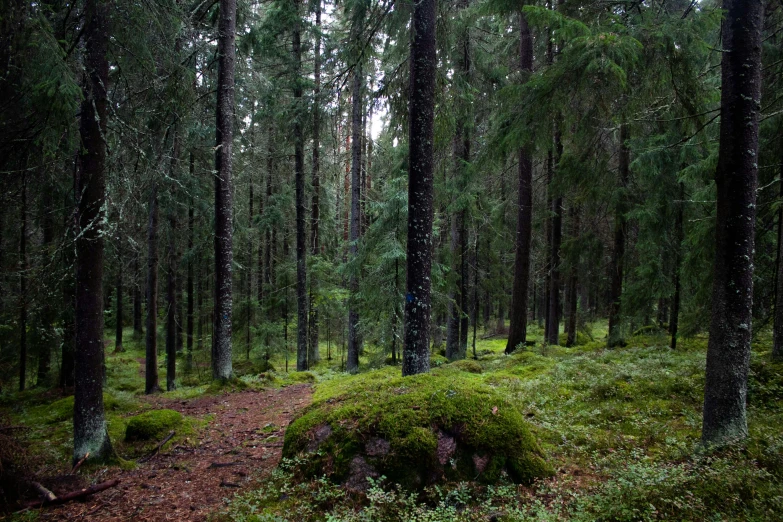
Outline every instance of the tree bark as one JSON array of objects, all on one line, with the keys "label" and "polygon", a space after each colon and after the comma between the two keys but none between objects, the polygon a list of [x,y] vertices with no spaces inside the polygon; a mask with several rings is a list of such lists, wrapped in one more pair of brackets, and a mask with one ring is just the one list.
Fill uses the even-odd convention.
[{"label": "tree bark", "polygon": [[408,234],[407,243],[407,273],[405,311],[405,342],[403,352],[402,376],[428,372],[430,367],[429,354],[429,336],[431,313],[431,283],[434,161],[433,154],[433,140],[435,88],[435,79],[437,62],[436,49],[436,0],[421,0],[414,5],[412,24],[413,38],[410,57],[409,142]]},{"label": "tree bark", "polygon": [[108,37],[107,22],[108,4],[99,0],[86,0],[84,6],[85,67],[87,77],[84,83],[80,122],[81,151],[77,187],[76,292],[76,333],[73,460],[77,461],[88,452],[94,458],[103,458],[111,452],[103,403],[104,346],[103,341],[103,270],[104,260],[103,225],[105,197],[106,125],[108,113],[106,92],[109,68],[107,58]]},{"label": "tree bark", "polygon": [[[320,254],[319,222],[320,218],[320,143],[321,109],[320,105],[321,75],[321,0],[315,0],[315,17],[316,31],[314,49],[314,76],[313,129],[312,170],[312,179],[311,242],[311,255],[316,256]],[[310,308],[309,319],[309,344],[308,359],[313,362],[317,362],[320,358],[319,347],[319,313],[315,298],[318,291],[316,278],[311,276],[309,303]]]},{"label": "tree bark", "polygon": [[[575,345],[577,340],[577,314],[578,292],[578,281],[579,253],[578,249],[574,249],[570,262],[568,280],[568,296],[566,304],[567,319],[566,324],[566,336],[567,334],[566,346],[571,347]],[[580,232],[580,209],[575,201],[570,208],[570,233],[572,242],[578,240]]]},{"label": "tree bark", "polygon": [[145,393],[150,394],[159,391],[157,356],[157,312],[158,290],[158,246],[157,241],[159,221],[159,215],[157,189],[157,184],[154,180],[150,194],[148,229],[147,293],[146,341],[145,366]]},{"label": "tree bark", "polygon": [[22,173],[21,194],[21,204],[19,252],[19,278],[20,282],[19,335],[20,352],[19,367],[19,391],[24,391],[26,387],[27,365],[27,277],[28,266],[27,245],[27,184],[26,165]]},{"label": "tree bark", "polygon": [[[531,243],[532,239],[532,157],[528,147],[523,147],[519,152],[518,214],[516,236],[516,246],[509,335],[505,353],[511,353],[519,346],[524,347],[526,339],[528,296],[528,290],[530,274]],[[533,53],[533,45],[531,33],[525,15],[520,12],[520,67],[524,74],[532,71]]]},{"label": "tree bark", "polygon": [[[358,243],[361,231],[361,176],[362,150],[363,76],[361,64],[359,62],[355,67],[353,74],[352,91],[352,138],[351,161],[351,203],[350,226],[350,241],[349,252],[351,260],[355,260],[358,253]],[[352,372],[358,371],[359,361],[359,354],[362,348],[362,344],[358,330],[359,315],[356,306],[356,302],[359,286],[357,269],[355,267],[350,277],[350,286],[351,296],[349,302],[348,329],[348,341],[346,367],[347,371]],[[354,29],[354,33],[358,35],[362,33],[362,25],[360,20]]]},{"label": "tree bark", "polygon": [[678,327],[679,317],[681,284],[682,244],[684,237],[684,183],[679,182],[679,200],[677,204],[677,212],[675,222],[675,238],[674,283],[674,292],[672,300],[671,313],[669,323],[669,328],[671,335],[671,349],[675,350],[677,346]]},{"label": "tree bark", "polygon": [[623,121],[620,126],[620,146],[618,171],[619,177],[618,182],[619,192],[615,209],[614,244],[611,267],[611,281],[609,327],[607,346],[612,347],[625,346],[625,340],[621,330],[621,306],[625,253],[625,247],[627,231],[625,213],[626,213],[625,192],[629,178],[629,151],[627,144],[629,136],[627,124]]},{"label": "tree bark", "polygon": [[722,69],[721,117],[718,165],[715,177],[717,189],[716,250],[713,281],[712,312],[707,357],[702,439],[705,444],[720,443],[747,437],[746,398],[751,335],[754,245],[758,160],[758,138],[761,86],[761,39],[764,4],[757,0],[724,0],[725,16],[722,27],[723,42]]},{"label": "tree bark", "polygon": [[[118,353],[124,351],[123,346],[123,290],[122,267],[120,266],[116,275],[116,283],[115,332],[115,352]],[[122,263],[121,259],[118,259],[118,264]]]},{"label": "tree bark", "polygon": [[234,93],[236,0],[219,0],[218,43],[218,69],[216,123],[215,176],[215,288],[214,326],[212,349],[212,379],[224,381],[233,377],[232,360],[232,288],[233,260],[232,223],[233,219],[232,170]]},{"label": "tree bark", "polygon": [[[187,269],[187,327],[186,331],[187,347],[185,371],[188,374],[192,369],[194,322],[194,265],[193,260],[195,255],[194,250],[195,218],[194,199],[191,194],[188,212],[188,246]],[[193,151],[190,154],[190,177],[193,181],[195,174],[195,163]]]},{"label": "tree bark", "polygon": [[301,73],[301,19],[299,11],[300,0],[293,0],[296,20],[293,28],[294,86],[293,92],[296,108],[293,125],[295,174],[296,210],[296,273],[297,311],[297,371],[303,371],[309,369],[308,352],[308,314],[307,291],[306,256],[307,252],[305,227],[306,215],[304,177],[304,137],[303,120],[304,116],[303,93]]},{"label": "tree bark", "polygon": [[[551,345],[559,345],[560,307],[560,266],[561,260],[560,251],[562,240],[562,212],[563,198],[559,196],[552,199],[551,218],[550,284],[549,289],[549,309],[548,313],[549,321],[549,329],[547,333],[547,343]],[[556,168],[562,155],[562,143],[559,130],[555,129],[553,142],[554,148],[554,155],[552,167],[553,173]]]},{"label": "tree bark", "polygon": [[137,252],[134,259],[133,306],[133,318],[134,338],[139,339],[143,338],[142,313],[142,289],[141,278],[140,259],[139,261],[140,254]]}]

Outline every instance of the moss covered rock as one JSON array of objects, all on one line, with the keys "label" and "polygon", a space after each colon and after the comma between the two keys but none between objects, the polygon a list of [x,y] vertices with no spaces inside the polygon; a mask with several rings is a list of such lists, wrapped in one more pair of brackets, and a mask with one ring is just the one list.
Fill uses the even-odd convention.
[{"label": "moss covered rock", "polygon": [[125,441],[133,441],[156,440],[166,435],[171,429],[175,428],[181,424],[183,419],[182,415],[176,411],[168,409],[162,409],[148,411],[130,418],[126,426]]},{"label": "moss covered rock", "polygon": [[479,374],[483,372],[481,364],[474,360],[464,359],[453,362],[449,366],[465,372]]},{"label": "moss covered rock", "polygon": [[432,373],[403,378],[393,369],[384,369],[349,378],[336,383],[324,383],[316,393],[313,404],[286,430],[283,451],[284,457],[305,456],[302,472],[307,476],[331,475],[332,479],[354,489],[366,489],[368,477],[386,476],[390,480],[411,489],[446,480],[476,480],[493,483],[504,471],[513,482],[528,484],[537,478],[548,476],[552,471],[519,411],[501,395],[471,374],[437,370]]}]

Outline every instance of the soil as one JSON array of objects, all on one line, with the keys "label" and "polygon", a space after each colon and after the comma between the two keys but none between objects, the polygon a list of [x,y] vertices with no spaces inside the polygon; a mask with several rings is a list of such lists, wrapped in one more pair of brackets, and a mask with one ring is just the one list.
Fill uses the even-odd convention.
[{"label": "soil", "polygon": [[169,408],[193,417],[215,417],[190,444],[178,444],[129,471],[110,469],[104,473],[99,472],[90,480],[95,483],[119,478],[120,483],[117,487],[101,492],[82,502],[75,501],[65,505],[41,510],[39,520],[120,521],[204,521],[224,504],[224,500],[253,487],[263,476],[277,465],[281,456],[283,437],[286,428],[298,410],[310,404],[312,391],[310,384],[300,384],[278,389],[238,392],[186,400],[175,400],[152,396],[144,398],[156,408]]}]

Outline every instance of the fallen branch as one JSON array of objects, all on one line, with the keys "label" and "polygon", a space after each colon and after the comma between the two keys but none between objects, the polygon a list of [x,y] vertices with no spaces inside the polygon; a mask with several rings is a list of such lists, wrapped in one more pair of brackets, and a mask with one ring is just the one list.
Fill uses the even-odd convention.
[{"label": "fallen branch", "polygon": [[138,460],[139,464],[147,461],[154,457],[166,443],[174,437],[176,431],[171,431],[166,438],[161,441],[150,454],[139,459]]},{"label": "fallen branch", "polygon": [[51,491],[38,482],[32,481],[30,484],[41,494],[45,501],[49,501],[49,502],[53,501],[57,498],[55,494]]},{"label": "fallen branch", "polygon": [[121,482],[117,479],[112,480],[97,484],[80,490],[67,493],[58,497],[56,496],[52,499],[34,501],[28,502],[24,505],[27,507],[43,508],[55,505],[59,505],[91,495],[116,486]]}]

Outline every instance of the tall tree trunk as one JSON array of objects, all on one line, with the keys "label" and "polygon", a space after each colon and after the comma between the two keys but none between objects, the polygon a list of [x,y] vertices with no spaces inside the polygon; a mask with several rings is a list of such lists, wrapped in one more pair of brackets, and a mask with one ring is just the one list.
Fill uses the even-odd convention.
[{"label": "tall tree trunk", "polygon": [[103,458],[111,452],[111,444],[108,437],[103,401],[104,346],[103,341],[103,274],[104,254],[103,231],[103,207],[105,203],[105,181],[107,102],[106,90],[109,68],[107,59],[108,33],[107,17],[108,3],[98,0],[86,0],[84,6],[85,24],[84,29],[86,74],[80,120],[80,134],[82,146],[77,194],[78,232],[76,243],[76,332],[73,462],[88,454],[95,459]]},{"label": "tall tree trunk", "polygon": [[433,131],[434,121],[435,79],[437,62],[436,49],[436,0],[421,0],[414,5],[412,24],[413,38],[410,57],[409,141],[408,233],[407,244],[407,274],[405,308],[405,326],[402,376],[428,372],[430,367],[429,354],[429,337],[431,313],[431,283],[434,161],[433,154]]},{"label": "tall tree trunk", "polygon": [[21,204],[19,252],[20,305],[19,312],[19,340],[20,348],[19,371],[19,391],[24,391],[26,387],[27,365],[27,275],[28,268],[27,245],[27,184],[26,165],[22,173],[21,194]]},{"label": "tall tree trunk", "polygon": [[150,394],[159,391],[157,355],[157,316],[158,288],[158,240],[159,214],[157,188],[157,183],[153,181],[150,198],[149,208],[148,231],[147,293],[146,341],[145,378],[145,393]]},{"label": "tall tree trunk", "polygon": [[624,336],[621,331],[621,306],[626,237],[627,231],[625,213],[626,213],[625,192],[629,177],[629,151],[627,144],[629,136],[627,124],[623,121],[620,126],[620,146],[618,171],[619,175],[619,193],[615,210],[614,239],[614,245],[611,267],[610,313],[609,318],[608,347],[625,346]]},{"label": "tall tree trunk", "polygon": [[[123,343],[123,288],[122,267],[120,266],[116,275],[116,299],[115,316],[115,353],[124,352]],[[122,262],[119,258],[118,263]]]},{"label": "tall tree trunk", "polygon": [[139,339],[143,338],[142,313],[142,286],[141,281],[140,254],[136,251],[134,260],[133,303],[133,318],[134,338]]},{"label": "tall tree trunk", "polygon": [[294,85],[293,93],[296,106],[296,114],[293,122],[295,174],[296,209],[296,266],[297,316],[297,371],[307,370],[309,366],[308,355],[308,314],[307,291],[306,258],[307,251],[305,226],[306,222],[305,188],[304,183],[304,132],[303,125],[304,111],[301,72],[301,17],[299,12],[300,0],[293,0],[296,17],[293,33]]},{"label": "tall tree trunk", "polygon": [[[566,326],[566,336],[567,334],[566,346],[570,347],[576,345],[577,321],[578,284],[579,252],[577,248],[576,251],[572,253],[569,267],[568,280],[568,289],[566,303],[566,311],[567,315]],[[574,242],[578,240],[580,232],[580,210],[576,202],[572,202],[569,212],[571,241]]]},{"label": "tall tree trunk", "polygon": [[[48,336],[40,345],[38,353],[37,386],[42,387],[48,385],[51,371],[51,361],[52,345],[57,337],[54,331],[54,326],[56,319],[56,308],[48,297],[41,306],[41,320]],[[49,185],[44,190],[42,201],[43,212],[42,225],[43,246],[47,255],[52,254],[54,245],[54,210],[52,194],[54,186]],[[47,278],[47,283],[53,291],[55,285],[54,280]]]},{"label": "tall tree trunk", "polygon": [[[315,15],[316,31],[314,49],[314,74],[313,133],[312,166],[312,191],[311,255],[316,256],[320,254],[319,220],[320,222],[320,143],[321,109],[320,105],[321,73],[321,0],[315,0]],[[309,346],[308,359],[313,362],[318,362],[320,358],[319,347],[319,313],[315,298],[318,291],[316,277],[310,277],[310,292],[309,303],[310,307],[309,322]]]},{"label": "tall tree trunk", "polygon": [[215,380],[228,380],[233,376],[232,363],[232,283],[233,263],[232,224],[233,217],[232,172],[234,93],[236,0],[219,0],[218,43],[218,68],[217,91],[215,167],[215,286],[214,327],[212,343],[212,375]]},{"label": "tall tree trunk", "polygon": [[[528,289],[530,274],[531,247],[532,233],[532,157],[528,147],[523,147],[519,152],[519,171],[518,214],[516,236],[516,246],[509,336],[505,351],[510,354],[519,346],[525,347],[527,323]],[[520,12],[520,67],[524,74],[532,71],[533,53],[533,45],[531,33],[525,15]]]},{"label": "tall tree trunk", "polygon": [[[192,369],[194,322],[194,254],[195,213],[193,196],[191,194],[188,212],[188,244],[187,267],[187,327],[186,331],[187,347],[185,371],[188,374]],[[190,177],[193,181],[195,174],[195,162],[193,152],[190,152]]]},{"label": "tall tree trunk", "polygon": [[[547,342],[551,345],[559,345],[560,307],[560,266],[561,260],[560,251],[562,240],[562,217],[563,197],[559,196],[552,199],[551,216],[551,243],[550,260],[551,272],[549,294],[549,330],[547,334]],[[553,171],[558,167],[562,153],[562,143],[559,128],[554,130],[554,148]]]},{"label": "tall tree trunk", "polygon": [[[246,323],[245,327],[246,339],[246,359],[250,361],[250,354],[252,347],[252,341],[251,328],[253,320],[252,303],[253,287],[253,260],[254,248],[252,232],[253,226],[253,206],[254,200],[253,185],[252,178],[249,181],[249,203],[248,226],[248,253],[247,266],[246,297]],[[254,140],[251,134],[251,143]]]},{"label": "tall tree trunk", "polygon": [[685,194],[684,187],[684,183],[679,182],[679,200],[677,204],[677,212],[675,222],[674,283],[674,292],[672,300],[671,312],[669,323],[669,327],[671,335],[671,350],[676,349],[677,341],[679,317],[681,284],[680,279],[681,275],[682,253],[682,243],[684,239],[684,198]]},{"label": "tall tree trunk", "polygon": [[[361,175],[362,149],[363,77],[361,62],[354,67],[352,89],[352,138],[351,161],[351,204],[350,227],[350,242],[349,251],[351,261],[356,258],[358,251],[358,243],[361,231]],[[359,285],[358,280],[358,271],[355,267],[350,277],[350,286],[351,296],[349,302],[348,329],[348,339],[346,369],[350,372],[357,372],[359,364],[359,354],[361,350],[361,341],[358,329],[359,315],[356,309],[356,302]],[[354,29],[354,33],[358,35],[362,33],[362,24],[360,20]],[[363,15],[359,19],[363,19]]]},{"label": "tall tree trunk", "polygon": [[716,253],[713,278],[712,311],[707,357],[702,439],[705,444],[722,442],[747,437],[746,398],[751,336],[754,246],[758,160],[758,134],[761,88],[761,38],[764,4],[756,0],[724,0],[725,16],[722,28],[723,42],[722,71],[721,116],[718,165],[715,178],[717,190]]},{"label": "tall tree trunk", "polygon": [[[783,359],[783,204],[778,208],[778,231],[776,285],[775,298],[772,358],[778,360]],[[783,160],[781,163],[781,179],[779,182],[779,188],[780,200],[783,201]]]},{"label": "tall tree trunk", "polygon": [[[460,262],[460,258],[462,238],[461,239],[463,213],[457,210],[451,217],[450,236],[450,247],[452,258],[452,270],[457,276],[451,288],[448,304],[446,335],[446,357],[450,360],[455,360],[459,358],[460,352],[460,345],[461,305],[462,301],[461,297],[461,278],[462,272]],[[455,163],[462,161],[458,158],[455,158]]]},{"label": "tall tree trunk", "polygon": [[[276,238],[275,237],[275,228],[267,224],[265,233],[266,243],[264,270],[264,282],[269,288],[271,293],[274,280],[274,254]],[[274,154],[273,150],[274,136],[274,128],[270,125],[267,135],[267,165],[266,196],[265,209],[271,209],[272,198],[274,187],[273,183],[274,163]],[[270,312],[268,319],[273,319]]]}]

